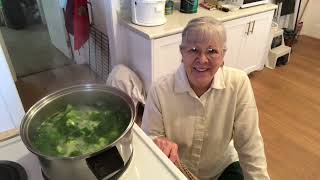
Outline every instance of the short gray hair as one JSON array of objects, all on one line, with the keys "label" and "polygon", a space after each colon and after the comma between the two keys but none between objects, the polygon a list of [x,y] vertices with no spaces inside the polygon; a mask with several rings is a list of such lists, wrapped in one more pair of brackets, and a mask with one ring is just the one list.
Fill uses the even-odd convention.
[{"label": "short gray hair", "polygon": [[[211,40],[211,39],[207,37],[211,37],[212,38],[214,34],[216,34],[222,44],[222,47],[225,52],[226,48],[226,32],[224,27],[222,23],[211,17],[207,16],[206,17],[202,17],[196,18],[190,21],[184,29],[182,33],[182,45],[184,42],[191,41],[196,41]],[[190,34],[195,34],[199,35],[195,38],[194,36],[190,36]]]}]

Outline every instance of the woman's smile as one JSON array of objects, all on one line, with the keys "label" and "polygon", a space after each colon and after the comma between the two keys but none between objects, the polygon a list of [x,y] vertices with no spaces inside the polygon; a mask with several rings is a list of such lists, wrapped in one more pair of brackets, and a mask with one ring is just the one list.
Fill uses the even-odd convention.
[{"label": "woman's smile", "polygon": [[209,70],[209,68],[203,67],[193,67],[193,70],[200,72],[205,72]]}]

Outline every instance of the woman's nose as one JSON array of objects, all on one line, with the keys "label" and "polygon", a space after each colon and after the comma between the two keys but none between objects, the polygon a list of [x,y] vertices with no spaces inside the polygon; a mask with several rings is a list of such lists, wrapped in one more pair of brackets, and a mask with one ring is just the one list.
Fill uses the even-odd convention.
[{"label": "woman's nose", "polygon": [[198,59],[198,60],[201,64],[208,63],[209,59],[207,57],[205,53],[201,52],[200,54],[199,52]]}]

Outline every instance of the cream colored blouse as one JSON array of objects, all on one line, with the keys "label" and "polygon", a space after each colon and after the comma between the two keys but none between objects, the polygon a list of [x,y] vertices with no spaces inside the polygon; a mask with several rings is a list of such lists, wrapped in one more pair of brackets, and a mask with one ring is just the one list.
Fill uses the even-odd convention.
[{"label": "cream colored blouse", "polygon": [[239,160],[246,180],[268,180],[267,165],[264,150],[263,140],[260,133],[258,121],[258,113],[251,85],[248,76],[242,71],[227,67],[220,68],[215,75],[211,87],[199,99],[190,86],[183,66],[182,64],[174,74],[166,75],[155,82],[150,89],[147,99],[142,122],[142,129],[152,138],[163,136],[167,137],[178,145],[180,158],[183,163],[200,179],[217,179],[226,167],[233,162]]}]

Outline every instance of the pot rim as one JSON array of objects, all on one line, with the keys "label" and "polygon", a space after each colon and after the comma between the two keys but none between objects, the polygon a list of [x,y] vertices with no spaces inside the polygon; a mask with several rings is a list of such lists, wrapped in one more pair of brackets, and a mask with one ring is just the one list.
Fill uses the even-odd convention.
[{"label": "pot rim", "polygon": [[[49,160],[78,160],[91,157],[103,152],[109,149],[117,144],[119,140],[123,138],[132,128],[134,124],[134,121],[136,117],[136,108],[131,98],[127,94],[116,88],[107,85],[101,84],[79,84],[81,85],[76,85],[61,89],[50,94],[44,97],[35,103],[27,112],[24,116],[20,125],[20,135],[23,142],[27,149],[32,152],[32,153]],[[131,117],[129,125],[127,127],[119,137],[111,143],[96,152],[84,154],[79,156],[69,157],[63,157],[47,155],[42,153],[31,145],[30,139],[28,135],[28,127],[34,116],[40,110],[49,103],[62,96],[69,94],[73,92],[86,91],[91,91],[93,90],[102,91],[118,95],[122,99],[127,102],[131,110]]]}]

